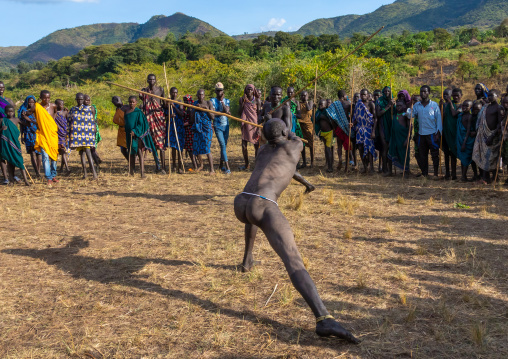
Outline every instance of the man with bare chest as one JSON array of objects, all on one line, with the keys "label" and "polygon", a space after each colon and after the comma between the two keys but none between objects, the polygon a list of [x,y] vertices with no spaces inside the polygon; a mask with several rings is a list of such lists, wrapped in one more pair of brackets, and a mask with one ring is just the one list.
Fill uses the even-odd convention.
[{"label": "man with bare chest", "polygon": [[488,105],[483,107],[479,116],[478,129],[473,151],[473,159],[482,171],[482,182],[486,184],[491,182],[490,173],[495,173],[499,160],[499,152],[501,144],[501,125],[504,118],[505,111],[503,107],[498,104],[499,91],[495,90],[490,90],[487,97]]},{"label": "man with bare chest", "polygon": [[[277,106],[280,104],[282,96],[282,88],[275,86],[271,88],[270,97],[270,102],[265,102],[262,109],[260,120],[259,122],[262,123],[268,122],[270,119],[275,118],[281,119],[286,125],[287,129],[290,131],[292,124],[292,114],[288,105],[284,105],[277,109],[276,110]],[[297,171],[295,171],[294,179],[298,182],[302,184],[306,187],[306,194],[316,189],[312,184],[311,184]],[[276,109],[273,113],[269,113],[272,109]]]},{"label": "man with bare chest", "polygon": [[[166,167],[165,161],[166,137],[166,123],[164,109],[165,103],[161,100],[144,94],[140,94],[139,97],[143,101],[142,110],[148,121],[151,136],[154,142],[155,146],[159,151],[162,168],[157,170],[157,172],[165,173]],[[156,85],[156,76],[150,73],[147,77],[148,86],[140,90],[160,97],[164,97],[164,89],[161,87]]]},{"label": "man with bare chest", "polygon": [[315,285],[304,265],[300,254],[297,248],[291,228],[289,223],[278,207],[277,200],[293,178],[303,145],[299,137],[292,133],[282,120],[273,117],[264,124],[263,132],[268,143],[260,148],[254,170],[242,193],[236,196],[234,203],[235,216],[245,225],[245,252],[243,264],[243,271],[249,271],[254,264],[252,253],[255,238],[258,228],[262,230],[274,250],[282,260],[292,283],[308,304],[316,318],[316,333],[323,337],[337,337],[355,344],[361,342],[338,323],[328,312],[318,293]]}]

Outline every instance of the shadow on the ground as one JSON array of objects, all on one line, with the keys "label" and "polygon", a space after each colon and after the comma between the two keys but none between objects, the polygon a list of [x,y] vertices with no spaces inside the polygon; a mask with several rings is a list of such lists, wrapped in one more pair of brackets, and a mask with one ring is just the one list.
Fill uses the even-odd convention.
[{"label": "shadow on the ground", "polygon": [[[129,287],[133,287],[145,291],[155,293],[180,300],[184,303],[190,302],[209,311],[220,311],[221,314],[242,320],[247,320],[255,324],[262,323],[271,327],[277,334],[278,339],[288,343],[294,343],[299,336],[299,344],[304,345],[333,347],[337,348],[346,342],[339,340],[322,340],[310,333],[300,336],[297,328],[290,327],[278,321],[257,314],[249,310],[238,311],[230,308],[220,306],[210,300],[201,298],[193,294],[175,289],[169,289],[145,280],[143,276],[135,274],[149,263],[154,263],[171,266],[187,265],[192,266],[197,264],[189,261],[143,258],[137,257],[125,257],[114,259],[104,259],[78,255],[80,250],[89,246],[89,242],[85,240],[80,236],[74,236],[70,242],[64,247],[40,249],[3,249],[2,253],[39,259],[69,274],[74,278],[81,278],[106,284],[113,283]],[[230,266],[216,265],[217,269],[236,270],[237,266]]]},{"label": "shadow on the ground", "polygon": [[[133,192],[104,191],[103,191],[101,192],[73,192],[73,194],[78,195],[98,196],[99,197],[114,196],[118,197],[133,198],[154,199],[164,202],[175,202],[186,203],[190,205],[202,205],[204,201],[208,201],[217,198],[223,198],[230,197],[232,204],[233,195],[218,195],[196,194],[187,194],[183,195],[177,194],[157,194]],[[223,205],[222,201],[213,200],[217,203],[211,203],[217,205]]]}]

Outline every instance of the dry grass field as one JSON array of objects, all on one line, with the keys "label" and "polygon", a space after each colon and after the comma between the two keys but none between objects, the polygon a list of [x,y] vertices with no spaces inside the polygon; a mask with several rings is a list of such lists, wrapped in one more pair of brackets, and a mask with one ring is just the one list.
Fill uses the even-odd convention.
[{"label": "dry grass field", "polygon": [[[117,150],[114,130],[102,130],[105,139],[98,149],[104,160],[99,181],[82,180],[76,152],[71,155],[72,174],[50,189],[40,183],[31,187],[17,186],[0,188],[0,358],[468,358],[508,358],[508,224],[507,189],[415,178],[407,180],[370,175],[321,174],[324,159],[321,143],[317,151],[318,167],[301,171],[318,189],[303,197],[303,187],[293,182],[280,198],[280,206],[290,222],[305,263],[329,311],[364,342],[356,347],[335,339],[319,339],[314,333],[314,316],[291,284],[282,264],[260,232],[254,253],[263,262],[247,275],[237,271],[243,255],[243,228],[233,214],[233,197],[242,190],[250,174],[236,170],[241,163],[239,131],[234,129],[229,147],[233,175],[209,177],[202,173],[165,176],[153,175],[153,161],[148,161],[148,178],[127,177],[127,163]],[[455,203],[469,205],[470,209],[456,208]],[[218,156],[218,146],[214,139],[213,155]]]}]

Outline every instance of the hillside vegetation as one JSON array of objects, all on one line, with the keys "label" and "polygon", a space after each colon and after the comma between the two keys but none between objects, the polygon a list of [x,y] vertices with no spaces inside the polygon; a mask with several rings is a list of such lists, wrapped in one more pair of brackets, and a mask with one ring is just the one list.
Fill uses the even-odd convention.
[{"label": "hillside vegetation", "polygon": [[60,30],[54,32],[23,49],[14,56],[7,58],[10,63],[16,64],[22,61],[28,62],[56,60],[66,56],[72,56],[87,46],[96,45],[121,43],[122,44],[134,42],[141,38],[164,38],[170,32],[179,37],[187,33],[203,34],[209,32],[212,36],[225,35],[221,31],[200,20],[181,13],[176,13],[170,16],[158,15],[153,17],[147,22],[143,24],[131,23],[107,23],[81,26],[73,28]]},{"label": "hillside vegetation", "polygon": [[445,0],[398,0],[391,4],[382,6],[373,12],[363,15],[349,15],[315,20],[301,27],[297,32],[302,35],[337,34],[342,37],[349,36],[357,32],[369,33],[373,32],[382,26],[386,26],[384,31],[389,34],[396,33],[401,34],[404,30],[413,32],[420,31],[427,31],[437,28],[444,28],[451,30],[463,27],[476,27],[482,29],[493,27],[508,17],[508,8],[506,0]]}]

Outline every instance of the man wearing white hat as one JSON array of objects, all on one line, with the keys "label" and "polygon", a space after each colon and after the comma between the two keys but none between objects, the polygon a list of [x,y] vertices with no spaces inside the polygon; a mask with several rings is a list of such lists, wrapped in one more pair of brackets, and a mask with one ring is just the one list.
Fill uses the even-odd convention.
[{"label": "man wearing white hat", "polygon": [[[219,143],[220,149],[220,162],[219,167],[226,175],[231,173],[229,166],[226,149],[229,135],[229,122],[228,117],[224,116],[215,116],[214,123],[214,128],[217,139]],[[224,87],[222,83],[218,82],[215,86],[216,97],[210,99],[214,107],[214,111],[230,114],[230,100],[224,97]]]}]

